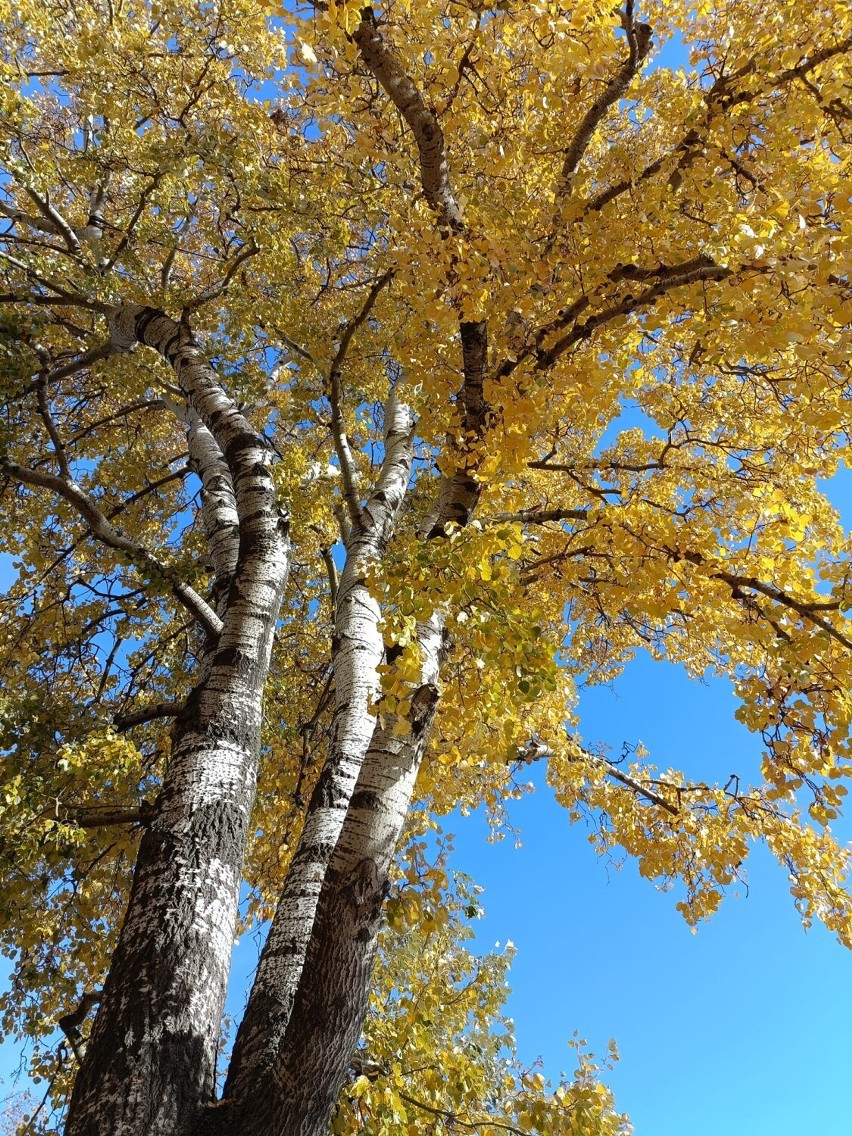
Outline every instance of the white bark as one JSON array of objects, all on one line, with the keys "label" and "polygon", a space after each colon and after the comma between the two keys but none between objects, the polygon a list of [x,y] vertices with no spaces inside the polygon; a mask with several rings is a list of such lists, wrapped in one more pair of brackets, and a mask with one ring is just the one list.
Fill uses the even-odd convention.
[{"label": "white bark", "polygon": [[284,1033],[280,1040],[273,1068],[255,1068],[256,1081],[246,1074],[241,1085],[235,1082],[224,1130],[231,1136],[324,1136],[363,1023],[389,869],[408,809],[436,707],[443,638],[443,611],[417,628],[423,663],[422,680],[411,701],[407,735],[395,735],[393,715],[376,728],[323,881],[304,964]]},{"label": "white bark", "polygon": [[[190,1132],[213,1091],[216,1048],[230,962],[248,824],[254,797],[264,684],[289,561],[287,519],[279,510],[269,469],[267,447],[226,394],[188,329],[158,311],[133,305],[114,311],[110,324],[115,345],[124,350],[137,341],[154,348],[170,362],[190,406],[190,447],[210,496],[204,524],[227,526],[227,533],[211,532],[215,568],[232,577],[227,596],[221,599],[221,633],[208,644],[200,679],[175,723],[172,748],[159,797],[141,842],[128,909],[82,1068],[75,1084],[65,1136],[178,1136]],[[234,519],[239,525],[238,556],[234,542]]]},{"label": "white bark", "polygon": [[363,574],[370,560],[382,555],[407,490],[413,456],[412,421],[408,407],[393,392],[386,403],[386,454],[374,492],[360,511],[352,531],[337,594],[333,663],[336,701],[330,754],[309,804],[302,835],[263,951],[247,1009],[237,1037],[224,1096],[243,1099],[254,1092],[275,1062],[288,1022],[312,930],[318,899],[376,723],[372,707],[380,688],[377,669],[384,656],[379,607],[364,583]]},{"label": "white bark", "polygon": [[212,434],[204,424],[197,413],[187,405],[180,406],[167,397],[167,402],[186,426],[190,465],[201,481],[201,505],[200,514],[214,577],[213,591],[217,608],[222,607],[237,566],[239,550],[239,517],[231,474],[221,450]]}]

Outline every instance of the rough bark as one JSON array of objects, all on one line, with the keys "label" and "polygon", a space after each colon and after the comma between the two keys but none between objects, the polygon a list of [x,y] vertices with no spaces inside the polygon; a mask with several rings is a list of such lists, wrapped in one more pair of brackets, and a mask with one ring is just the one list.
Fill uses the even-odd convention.
[{"label": "rough bark", "polygon": [[[124,351],[139,342],[155,349],[169,361],[197,423],[194,448],[207,493],[218,494],[218,510],[237,515],[239,546],[226,599],[221,600],[222,629],[218,639],[207,643],[200,679],[176,721],[162,789],[141,842],[128,908],[83,1064],[76,1081],[66,1129],[67,1136],[174,1136],[190,1131],[200,1110],[213,1096],[217,1044],[232,947],[248,822],[254,796],[263,693],[275,624],[286,580],[289,552],[287,522],[276,501],[264,443],[228,397],[188,330],[158,311],[133,305],[114,311],[111,324],[114,344]],[[213,551],[217,569],[231,573],[231,557],[222,544]],[[218,490],[204,475],[218,469]]]},{"label": "rough bark", "polygon": [[412,697],[406,736],[395,736],[393,718],[377,724],[321,888],[301,978],[271,1075],[264,1075],[265,1091],[235,1096],[230,1108],[227,1131],[237,1136],[325,1136],[351,1058],[358,1041],[366,1012],[379,930],[391,863],[405,820],[438,701],[438,679],[443,645],[443,617],[440,611],[418,629],[423,662],[422,682]]},{"label": "rough bark", "polygon": [[386,457],[374,492],[357,515],[337,593],[333,664],[336,699],[330,754],[311,799],[298,847],[264,947],[244,1018],[238,1031],[224,1094],[225,1098],[256,1099],[258,1093],[267,1094],[266,1081],[276,1065],[302,971],[321,889],[375,728],[375,714],[371,708],[379,688],[378,668],[384,656],[379,609],[363,578],[368,562],[383,552],[407,490],[413,454],[411,414],[393,393],[386,406]]}]

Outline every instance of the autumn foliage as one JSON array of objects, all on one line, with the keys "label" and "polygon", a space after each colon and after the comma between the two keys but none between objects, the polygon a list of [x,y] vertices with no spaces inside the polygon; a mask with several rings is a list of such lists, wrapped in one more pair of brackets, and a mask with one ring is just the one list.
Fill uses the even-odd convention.
[{"label": "autumn foliage", "polygon": [[[536,761],[572,818],[592,818],[599,850],[625,849],[694,924],[713,913],[760,840],[784,867],[798,911],[852,945],[847,853],[831,833],[851,774],[852,661],[850,541],[824,491],[848,444],[852,331],[852,9],[833,0],[576,3],[334,0],[279,10],[250,1],[0,0],[0,463],[3,546],[15,567],[2,607],[2,939],[14,975],[3,1000],[3,1030],[32,1040],[32,1072],[52,1082],[52,1099],[27,1130],[56,1131],[81,1059],[76,1101],[97,1101],[101,1057],[85,1058],[92,1020],[57,1034],[57,1022],[108,981],[98,1025],[103,1053],[119,1048],[107,1016],[136,1013],[115,957],[132,878],[179,869],[190,829],[202,877],[227,856],[205,851],[208,805],[233,857],[211,920],[220,953],[208,972],[224,980],[232,935],[277,915],[273,934],[300,944],[279,999],[272,965],[260,975],[219,1109],[239,1135],[328,1131],[342,1132],[621,1133],[625,1122],[582,1051],[576,1080],[556,1087],[514,1064],[501,1013],[507,958],[475,959],[466,943],[478,906],[470,883],[450,876],[435,834],[441,815],[485,803],[496,822]],[[582,731],[582,687],[613,679],[639,650],[733,683],[741,722],[762,739],[762,765],[731,775],[727,759],[698,782],[642,753],[618,763]],[[340,950],[341,991],[366,983],[376,954],[369,1013],[356,995],[334,1062],[317,1046],[315,1127],[280,1127],[246,1113],[266,1083],[295,1084],[305,1035]],[[174,1049],[197,1085],[169,1119],[149,1100],[97,1128],[92,1103],[73,1105],[67,1133],[188,1133],[210,1099],[222,1003],[213,1000],[196,1049]],[[170,978],[153,930],[175,906],[143,882],[128,919],[151,923],[151,983]],[[372,922],[339,934],[334,914],[351,894]],[[213,792],[213,768],[231,744],[242,754]],[[310,910],[293,897],[301,872],[317,886]],[[167,1033],[172,993],[147,996]],[[272,1005],[286,1005],[267,1042],[262,1035]],[[234,706],[248,709],[229,737]]]}]

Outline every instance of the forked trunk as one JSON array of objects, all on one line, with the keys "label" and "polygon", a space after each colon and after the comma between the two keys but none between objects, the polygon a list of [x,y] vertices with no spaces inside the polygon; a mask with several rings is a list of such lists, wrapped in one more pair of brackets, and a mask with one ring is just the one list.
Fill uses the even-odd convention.
[{"label": "forked trunk", "polygon": [[176,723],[161,792],[142,839],[127,912],[88,1046],[71,1100],[65,1136],[184,1136],[214,1093],[215,1060],[234,934],[249,820],[255,792],[264,688],[276,622],[287,577],[289,546],[286,517],[279,510],[263,441],[229,399],[188,329],[154,309],[129,305],[115,311],[111,324],[114,341],[123,350],[144,342],[169,361],[189,405],[190,452],[204,484],[206,525],[219,586],[219,638],[208,642],[199,668],[200,678]]}]

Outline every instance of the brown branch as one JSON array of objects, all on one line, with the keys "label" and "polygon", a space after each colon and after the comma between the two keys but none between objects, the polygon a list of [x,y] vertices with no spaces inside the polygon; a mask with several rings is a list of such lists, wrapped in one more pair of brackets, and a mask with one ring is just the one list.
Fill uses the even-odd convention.
[{"label": "brown branch", "polygon": [[443,133],[436,115],[405,71],[397,55],[383,40],[372,7],[364,7],[358,28],[351,37],[358,47],[363,62],[385,91],[413,133],[418,150],[422,188],[427,201],[437,214],[440,227],[448,231],[462,231],[464,227],[463,215],[451,186]]},{"label": "brown branch", "polygon": [[453,524],[464,527],[471,518],[482,492],[482,484],[475,476],[477,461],[465,462],[465,458],[475,443],[483,437],[489,420],[490,408],[484,397],[484,382],[488,350],[487,321],[465,322],[460,323],[464,379],[459,396],[462,407],[462,437],[457,445],[459,461],[455,470],[449,477],[442,477],[438,494],[420,529],[427,540],[446,536],[447,525]]},{"label": "brown branch", "polygon": [[153,175],[150,184],[142,190],[137,207],[132,216],[124,233],[106,262],[103,271],[108,272],[112,270],[121,255],[130,243],[134,232],[143,214],[150,196],[162,178],[162,174],[158,173]]},{"label": "brown branch", "polygon": [[116,714],[113,719],[113,723],[116,729],[123,732],[135,726],[159,719],[179,716],[183,708],[183,704],[176,702],[161,702],[132,711]]},{"label": "brown branch", "polygon": [[[620,770],[617,765],[601,755],[597,755],[582,747],[577,747],[583,758],[597,765],[605,767],[606,774],[619,782],[636,794],[673,815],[678,815],[680,811],[678,807],[636,779]],[[551,757],[551,751],[548,746],[531,744],[518,752],[518,760],[524,762],[535,761]]]},{"label": "brown branch", "polygon": [[484,1127],[497,1128],[511,1133],[515,1136],[535,1136],[530,1131],[505,1122],[496,1120],[492,1117],[486,1117],[476,1120],[465,1121],[453,1111],[433,1106],[421,1101],[396,1087],[396,1091],[401,1099],[420,1109],[443,1119],[449,1128],[459,1127],[474,1131]]},{"label": "brown branch", "polygon": [[28,468],[7,460],[0,460],[0,473],[23,484],[49,489],[68,502],[87,523],[92,536],[108,547],[126,554],[133,563],[154,578],[160,578],[169,583],[176,598],[212,638],[217,638],[222,628],[222,621],[201,596],[185,582],[175,577],[171,569],[151,552],[116,529],[98,507],[80,488],[76,482]]},{"label": "brown branch", "polygon": [[[542,524],[572,520],[584,520],[588,518],[588,509],[579,509],[557,508],[552,509],[532,508],[512,513],[510,512],[493,514],[480,518],[483,524],[519,523],[526,524]],[[537,463],[528,463],[530,467],[538,466],[542,468],[556,468]]]},{"label": "brown branch", "polygon": [[719,111],[725,113],[732,107],[759,98],[797,79],[802,79],[821,64],[852,49],[852,35],[839,44],[816,53],[795,67],[781,72],[773,83],[750,91],[746,90],[732,93],[731,86],[734,81],[752,73],[754,65],[746,65],[733,75],[719,77],[705,95],[705,112],[700,126],[691,128],[670,151],[645,167],[638,175],[621,181],[598,194],[586,204],[583,215],[599,211],[619,196],[652,177],[674,161],[673,171],[685,169],[691,162],[700,146],[705,144],[714,118]]},{"label": "brown branch", "polygon": [[621,99],[649,53],[652,41],[652,28],[646,24],[634,24],[632,0],[628,0],[623,20],[629,46],[629,54],[605,87],[603,91],[586,112],[564,154],[564,158],[560,178],[560,192],[567,193],[570,188],[570,183],[591,141],[598,126],[610,108]]},{"label": "brown branch", "polygon": [[[751,589],[794,611],[803,619],[818,627],[846,648],[852,650],[852,640],[837,629],[826,619],[818,613],[822,611],[836,611],[840,609],[840,601],[806,601],[798,600],[781,589],[751,576],[741,576],[726,570],[711,571],[712,578],[721,580],[729,585],[735,594],[742,588]],[[699,566],[712,567],[699,553],[693,552],[682,553],[676,550],[672,554],[675,560],[683,560]]]},{"label": "brown branch", "polygon": [[380,293],[393,277],[395,270],[389,269],[375,281],[359,312],[347,322],[341,335],[339,345],[331,364],[327,381],[328,395],[331,407],[331,425],[336,454],[340,463],[343,492],[350,518],[354,524],[359,521],[362,512],[356,486],[356,470],[345,427],[342,404],[343,399],[341,378],[348,350],[356,333],[367,319]]},{"label": "brown branch", "polygon": [[233,278],[244,263],[260,251],[253,241],[249,241],[243,248],[228,268],[220,284],[212,289],[203,291],[200,295],[183,307],[183,319],[205,305],[218,298],[226,292]]},{"label": "brown branch", "polygon": [[153,806],[147,802],[143,802],[140,807],[124,806],[96,806],[88,808],[83,806],[69,808],[68,820],[83,828],[92,828],[138,824],[147,824],[150,819]]},{"label": "brown branch", "polygon": [[[654,305],[658,300],[676,288],[683,287],[701,281],[716,281],[732,276],[732,270],[709,262],[697,267],[691,261],[672,269],[671,275],[661,278],[658,283],[636,295],[629,294],[617,303],[592,315],[586,320],[576,325],[549,348],[535,350],[536,358],[535,370],[539,372],[549,369],[564,352],[579,341],[590,338],[594,331],[618,317],[625,316]],[[531,354],[533,349],[526,353]]]},{"label": "brown branch", "polygon": [[57,1025],[71,1042],[80,1041],[80,1028],[93,1007],[101,1001],[101,991],[90,991],[83,995],[82,999],[77,1004],[77,1008],[69,1013],[64,1013],[61,1018],[57,1021]]}]

